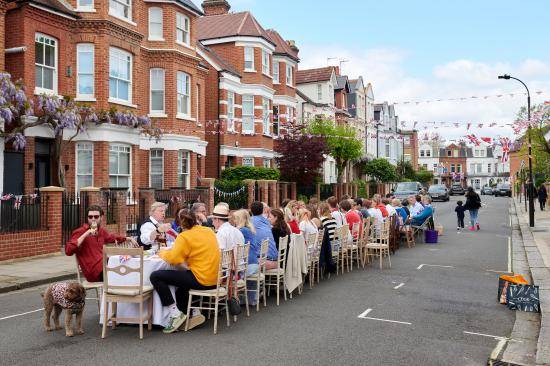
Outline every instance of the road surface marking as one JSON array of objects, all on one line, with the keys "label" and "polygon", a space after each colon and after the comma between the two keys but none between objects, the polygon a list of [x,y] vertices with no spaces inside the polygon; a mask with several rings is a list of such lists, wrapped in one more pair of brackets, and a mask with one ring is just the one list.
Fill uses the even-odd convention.
[{"label": "road surface marking", "polygon": [[404,283],[400,283],[400,284],[394,287],[394,289],[398,289],[403,286],[404,286]]},{"label": "road surface marking", "polygon": [[474,335],[482,336],[492,338],[496,340],[499,340],[519,342],[521,343],[521,341],[517,341],[510,338],[500,336],[496,336],[487,334],[472,332],[464,331],[463,333],[467,334]]},{"label": "road surface marking", "polygon": [[453,266],[437,265],[426,264],[422,264],[420,265],[415,269],[419,270],[423,268],[425,266],[433,267],[448,268],[454,268]]},{"label": "road surface marking", "polygon": [[438,251],[439,249],[432,248],[430,249],[428,250],[430,251]]},{"label": "road surface marking", "polygon": [[507,341],[506,339],[500,339],[491,354],[490,359],[494,359],[493,360],[497,359],[498,355],[499,355],[505,345],[506,345]]},{"label": "road surface marking", "polygon": [[0,318],[0,320],[4,320],[16,317],[33,313],[41,311],[45,310],[43,309],[45,308],[42,308],[38,309],[22,313],[18,314],[16,314]]},{"label": "road surface marking", "polygon": [[508,237],[508,272],[512,272],[512,238],[510,237]]},{"label": "road surface marking", "polygon": [[365,316],[370,313],[373,310],[370,308],[358,316],[358,318],[386,322],[401,324],[408,325],[412,325],[412,323],[408,322],[397,321],[393,320],[377,318],[369,317]]}]

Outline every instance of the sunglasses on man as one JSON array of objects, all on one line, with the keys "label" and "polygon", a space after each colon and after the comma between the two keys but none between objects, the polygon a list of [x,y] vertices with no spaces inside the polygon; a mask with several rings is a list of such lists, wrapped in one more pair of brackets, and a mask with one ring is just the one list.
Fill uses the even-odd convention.
[{"label": "sunglasses on man", "polygon": [[88,219],[99,219],[100,217],[100,215],[88,215]]}]

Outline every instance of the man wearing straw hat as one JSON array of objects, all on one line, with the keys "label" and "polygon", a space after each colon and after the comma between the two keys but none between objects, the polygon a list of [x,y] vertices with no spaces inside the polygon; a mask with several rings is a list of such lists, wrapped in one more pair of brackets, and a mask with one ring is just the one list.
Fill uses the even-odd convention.
[{"label": "man wearing straw hat", "polygon": [[218,204],[213,211],[212,218],[212,222],[218,234],[216,234],[219,247],[223,250],[232,249],[237,245],[244,243],[244,237],[240,230],[233,226],[229,222],[229,209],[226,205]]}]

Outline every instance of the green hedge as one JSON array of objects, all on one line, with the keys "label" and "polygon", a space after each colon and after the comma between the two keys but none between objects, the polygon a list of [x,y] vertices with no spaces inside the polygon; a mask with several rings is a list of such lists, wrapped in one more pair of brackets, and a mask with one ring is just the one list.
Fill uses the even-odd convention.
[{"label": "green hedge", "polygon": [[280,176],[280,173],[278,169],[271,168],[257,167],[239,166],[226,169],[222,172],[221,178],[224,180],[233,181],[241,181],[246,179],[263,180],[279,180]]}]

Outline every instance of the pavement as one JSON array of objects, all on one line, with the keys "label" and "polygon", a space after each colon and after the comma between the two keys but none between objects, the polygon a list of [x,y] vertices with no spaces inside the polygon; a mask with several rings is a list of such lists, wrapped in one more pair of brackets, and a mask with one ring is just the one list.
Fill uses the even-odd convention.
[{"label": "pavement", "polygon": [[[517,332],[516,337],[520,334],[525,336],[524,341],[525,349],[521,350],[522,346],[515,344],[511,349],[507,348],[503,355],[502,360],[523,365],[550,365],[550,210],[540,211],[536,201],[535,214],[535,224],[533,228],[529,227],[529,221],[528,214],[525,208],[525,203],[513,198],[511,211],[513,223],[514,272],[529,275],[532,284],[539,286],[540,295],[541,314],[516,312],[516,322],[514,328]],[[533,348],[533,343],[537,346]]]},{"label": "pavement", "polygon": [[76,277],[76,267],[74,257],[68,257],[60,252],[60,254],[21,260],[0,262],[0,293],[3,293],[30,287]]},{"label": "pavement", "polygon": [[144,365],[172,365],[184,363],[194,365],[247,365],[260,364],[287,365],[482,365],[506,343],[520,343],[512,337],[516,313],[495,302],[499,274],[509,272],[509,240],[511,233],[509,214],[510,199],[503,197],[483,197],[484,207],[480,213],[482,231],[457,233],[454,209],[457,198],[453,197],[450,202],[436,204],[437,221],[444,226],[445,232],[437,245],[418,244],[413,248],[400,248],[392,258],[392,267],[381,270],[373,265],[324,280],[319,284],[277,307],[273,295],[269,298],[267,308],[261,307],[260,312],[252,311],[249,318],[243,315],[228,328],[224,318],[220,319],[217,336],[212,334],[212,319],[203,326],[188,333],[164,334],[158,329],[145,333],[144,341],[139,340],[137,327],[123,325],[109,331],[107,339],[101,340],[95,299],[88,299],[84,315],[84,335],[66,338],[63,331],[45,332],[42,325],[42,303],[39,295],[45,285],[0,294],[0,365],[104,365],[121,364]]}]

